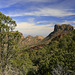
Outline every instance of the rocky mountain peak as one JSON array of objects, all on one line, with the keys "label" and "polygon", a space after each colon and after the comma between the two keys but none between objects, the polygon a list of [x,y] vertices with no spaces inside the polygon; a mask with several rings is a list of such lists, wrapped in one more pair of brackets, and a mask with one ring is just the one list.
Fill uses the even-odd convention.
[{"label": "rocky mountain peak", "polygon": [[63,24],[62,25],[56,24],[54,27],[54,32],[62,30],[65,31],[72,31],[74,29],[73,26],[72,26],[68,24],[69,25]]},{"label": "rocky mountain peak", "polygon": [[44,38],[44,37],[40,35],[38,35],[34,37],[37,38],[39,40],[45,39]]},{"label": "rocky mountain peak", "polygon": [[33,38],[31,37],[33,36],[29,35],[25,38]]},{"label": "rocky mountain peak", "polygon": [[59,40],[57,39],[61,38],[70,32],[74,30],[73,26],[72,26],[69,24],[61,24],[63,25],[56,24],[54,27],[54,31],[52,32],[45,38],[40,42],[44,43],[48,43],[47,44],[51,42],[53,40]]}]

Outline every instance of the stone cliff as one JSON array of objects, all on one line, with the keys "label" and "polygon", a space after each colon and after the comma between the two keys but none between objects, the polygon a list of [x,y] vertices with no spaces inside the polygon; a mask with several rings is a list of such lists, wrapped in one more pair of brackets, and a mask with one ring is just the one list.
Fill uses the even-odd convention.
[{"label": "stone cliff", "polygon": [[63,25],[56,24],[54,27],[54,31],[50,33],[47,37],[42,40],[41,43],[47,43],[47,44],[51,42],[53,40],[58,40],[58,39],[63,37],[63,36],[67,34],[73,30],[74,30],[73,26],[72,26],[68,24],[69,25],[65,24],[61,24]]},{"label": "stone cliff", "polygon": [[[61,39],[63,37],[70,32],[74,30],[73,26],[64,24],[61,25],[57,24],[54,26],[54,31],[52,32],[45,38],[40,42],[39,43],[37,42],[38,43],[34,45],[36,46],[30,46],[32,47],[27,50],[30,50],[37,49],[37,50],[44,47],[45,46],[50,44],[51,42],[52,41]],[[28,35],[28,37],[29,37],[29,36]],[[41,38],[41,37],[40,36],[40,38]]]},{"label": "stone cliff", "polygon": [[60,25],[58,24],[54,26],[54,32],[63,30],[64,31],[72,31],[74,29],[73,26],[64,24]]},{"label": "stone cliff", "polygon": [[38,43],[44,39],[44,37],[39,35],[34,37],[30,35],[26,36],[28,37],[23,37],[22,33],[21,35],[21,38],[19,44],[20,49],[21,48],[24,47],[30,47],[36,45],[38,44],[36,43]]}]

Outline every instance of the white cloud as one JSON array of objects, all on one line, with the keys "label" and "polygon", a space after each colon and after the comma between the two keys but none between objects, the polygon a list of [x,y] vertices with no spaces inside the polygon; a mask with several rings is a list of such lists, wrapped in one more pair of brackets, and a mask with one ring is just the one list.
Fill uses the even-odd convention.
[{"label": "white cloud", "polygon": [[33,23],[35,19],[36,18],[28,18],[28,22],[31,23]]},{"label": "white cloud", "polygon": [[48,23],[50,21],[38,21],[37,24],[42,23]]},{"label": "white cloud", "polygon": [[18,23],[16,29],[14,30],[18,30],[24,34],[31,35],[41,35],[46,36],[51,32],[53,31],[54,27],[49,27],[53,24],[43,25],[35,25],[35,23],[31,23],[23,22],[22,23]]},{"label": "white cloud", "polygon": [[75,15],[75,13],[68,11],[70,10],[62,9],[58,9],[46,8],[38,8],[37,11],[27,12],[22,12],[18,14],[19,13],[13,14],[15,13],[11,14],[7,14],[7,15],[15,17],[16,16],[24,16],[26,15],[33,16],[31,15],[36,16],[50,16],[61,17],[68,16]]}]

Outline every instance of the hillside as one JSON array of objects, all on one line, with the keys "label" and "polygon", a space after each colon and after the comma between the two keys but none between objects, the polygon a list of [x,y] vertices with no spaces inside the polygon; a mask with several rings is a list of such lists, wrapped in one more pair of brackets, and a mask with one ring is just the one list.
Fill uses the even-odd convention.
[{"label": "hillside", "polygon": [[25,38],[22,34],[21,37],[21,38],[19,42],[19,46],[20,48],[25,47],[29,47],[37,45],[37,43],[38,43],[44,39],[44,37],[39,35],[34,37],[30,35],[29,35],[26,37]]},{"label": "hillside", "polygon": [[[54,30],[53,32],[49,34],[46,38],[42,39],[44,38],[41,36],[32,37],[31,35],[30,35],[25,38],[22,34],[23,33],[17,32],[19,31],[14,31],[15,26],[16,28],[16,23],[13,19],[8,16],[4,15],[5,14],[0,13],[0,75],[75,75],[75,29],[70,25],[65,25],[67,24],[61,25],[55,25]],[[27,44],[27,46],[33,46],[35,47],[28,49],[28,47],[27,49],[25,44]],[[33,45],[37,45],[35,46]],[[23,47],[25,48],[22,48]]]},{"label": "hillside", "polygon": [[30,50],[33,49],[31,50],[36,49],[43,48],[45,46],[51,43],[52,41],[61,39],[66,35],[72,31],[74,30],[73,26],[65,24],[59,25],[60,24],[56,24],[54,27],[54,31],[52,32],[45,38],[40,42],[36,44],[35,43],[35,47],[34,45],[28,50]]},{"label": "hillside", "polygon": [[26,37],[24,37],[22,33],[19,32],[21,37],[18,44],[19,48],[21,48],[25,47],[25,48],[29,47],[30,48],[31,46],[32,49],[41,48],[43,48],[41,47],[50,43],[50,42],[54,40],[58,40],[58,39],[63,37],[63,36],[67,34],[73,30],[74,30],[73,26],[64,24],[60,25],[58,24],[54,26],[54,31],[49,34],[48,36],[44,38],[44,37],[39,35],[34,37],[30,35],[29,35]]},{"label": "hillside", "polygon": [[73,26],[64,24],[61,25],[57,24],[54,26],[54,31],[50,33],[47,37],[42,40],[41,43],[48,44],[53,40],[58,40],[58,39],[63,37],[63,36],[67,34],[73,30],[74,30]]},{"label": "hillside", "polygon": [[28,52],[30,56],[30,58],[34,64],[37,68],[36,72],[35,70],[36,74],[33,72],[35,71],[31,71],[34,75],[75,75],[75,30],[71,31],[69,31],[71,32],[67,34],[60,39],[58,40],[52,40],[50,44],[46,45],[41,49],[42,48],[39,49],[35,49],[29,51],[31,52]]},{"label": "hillside", "polygon": [[[31,71],[30,69],[27,73],[27,75],[75,75],[75,31],[73,27],[71,25],[67,30],[65,29],[66,27],[65,25],[64,29],[61,30],[65,32],[62,34],[61,33],[62,37],[62,38],[59,37],[55,39],[51,40],[52,41],[48,44],[42,45],[43,44],[35,46],[31,48],[28,50],[24,49],[18,52],[17,55],[21,57],[22,56],[24,56],[26,52],[29,54],[29,59],[33,62],[33,66]],[[58,31],[62,31],[58,29],[60,29],[61,28],[57,28],[57,31],[55,28],[54,32]],[[28,60],[27,62],[25,61],[28,65]],[[61,27],[63,27],[62,24]],[[17,61],[19,61],[18,58]],[[21,61],[19,62],[23,63]],[[56,26],[58,27],[57,24]],[[48,37],[50,37],[49,35]],[[23,59],[19,59],[21,60]]]}]

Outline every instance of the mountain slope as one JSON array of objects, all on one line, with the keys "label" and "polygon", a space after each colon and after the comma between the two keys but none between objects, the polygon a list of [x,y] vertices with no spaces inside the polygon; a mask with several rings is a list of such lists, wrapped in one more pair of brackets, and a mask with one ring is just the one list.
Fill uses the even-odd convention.
[{"label": "mountain slope", "polygon": [[36,43],[38,43],[44,39],[44,37],[39,35],[34,37],[30,35],[26,36],[28,37],[22,38],[23,36],[22,34],[19,44],[20,48],[24,47],[28,47],[26,46],[30,47],[36,45],[38,44]]},{"label": "mountain slope", "polygon": [[58,39],[63,37],[63,36],[67,34],[73,30],[74,30],[73,26],[72,26],[68,24],[69,25],[64,24],[60,25],[58,24],[54,26],[54,31],[51,33],[45,38],[40,42],[46,44],[47,44],[51,42],[53,40],[58,40]]},{"label": "mountain slope", "polygon": [[51,43],[51,41],[60,39],[61,38],[65,36],[63,35],[65,35],[72,31],[73,30],[74,30],[73,26],[72,26],[68,24],[69,25],[64,24],[60,25],[58,24],[54,26],[54,31],[52,32],[45,38],[42,36],[38,36],[32,37],[34,36],[28,35],[26,38],[22,36],[24,35],[21,34],[21,38],[19,43],[19,47],[22,48],[23,47],[27,48],[28,47],[34,49],[41,48],[46,45],[50,43]]},{"label": "mountain slope", "polygon": [[52,32],[45,38],[40,42],[35,45],[37,46],[32,46],[29,50],[33,49],[31,50],[36,49],[42,48],[48,44],[50,44],[52,41],[61,39],[62,38],[66,35],[74,30],[73,26],[72,26],[68,24],[69,25],[64,24],[60,25],[58,24],[54,26],[54,31]]}]

